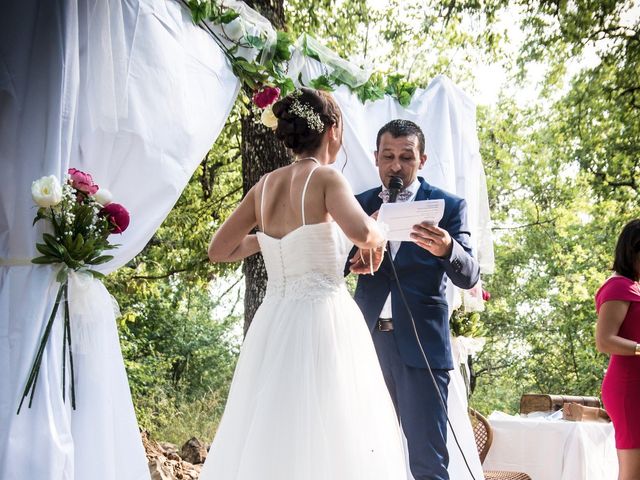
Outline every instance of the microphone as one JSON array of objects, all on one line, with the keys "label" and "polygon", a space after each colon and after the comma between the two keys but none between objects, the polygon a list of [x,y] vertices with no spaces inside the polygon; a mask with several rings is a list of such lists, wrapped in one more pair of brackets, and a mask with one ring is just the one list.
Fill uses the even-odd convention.
[{"label": "microphone", "polygon": [[389,196],[388,203],[395,203],[398,195],[400,191],[403,187],[403,181],[400,177],[394,176],[390,178],[388,186]]}]

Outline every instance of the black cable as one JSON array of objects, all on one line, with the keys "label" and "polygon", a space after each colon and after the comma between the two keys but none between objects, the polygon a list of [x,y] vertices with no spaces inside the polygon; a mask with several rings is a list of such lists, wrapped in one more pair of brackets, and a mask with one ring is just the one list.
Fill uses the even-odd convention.
[{"label": "black cable", "polygon": [[476,480],[475,476],[474,476],[463,450],[459,442],[452,424],[448,415],[448,410],[441,393],[420,340],[414,318],[412,314],[399,280],[391,253],[390,245],[388,245],[387,251],[389,255],[389,259],[391,264],[395,280],[397,284],[401,299],[411,320],[414,334],[431,378],[439,400],[445,414],[447,422],[450,428],[457,446],[463,458],[468,471],[472,479]]}]

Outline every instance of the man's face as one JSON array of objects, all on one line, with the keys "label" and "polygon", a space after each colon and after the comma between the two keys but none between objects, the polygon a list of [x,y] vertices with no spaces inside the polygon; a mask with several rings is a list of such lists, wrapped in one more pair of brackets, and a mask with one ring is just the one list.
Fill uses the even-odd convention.
[{"label": "man's face", "polygon": [[396,176],[401,178],[405,187],[411,184],[416,178],[418,172],[426,162],[427,156],[420,153],[419,145],[419,141],[416,135],[403,136],[395,138],[388,132],[382,135],[380,139],[379,150],[375,152],[376,164],[378,168],[380,178],[384,186],[388,188],[390,178]]}]

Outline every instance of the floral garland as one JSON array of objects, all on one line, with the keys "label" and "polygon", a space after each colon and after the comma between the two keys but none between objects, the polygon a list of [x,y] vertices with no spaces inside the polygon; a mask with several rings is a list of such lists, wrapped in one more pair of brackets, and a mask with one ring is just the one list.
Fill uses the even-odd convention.
[{"label": "floral garland", "polygon": [[29,409],[32,404],[43,355],[57,312],[62,302],[64,311],[63,342],[63,378],[62,383],[63,401],[66,395],[66,379],[67,351],[69,356],[71,398],[72,406],[75,410],[75,391],[73,353],[71,337],[71,327],[68,296],[68,278],[70,272],[85,272],[99,279],[105,276],[91,267],[111,261],[112,255],[103,255],[103,252],[118,247],[109,243],[108,238],[111,234],[122,233],[127,229],[130,219],[129,213],[122,205],[111,202],[112,196],[108,190],[95,184],[90,174],[70,168],[65,182],[61,185],[57,177],[52,175],[43,177],[33,182],[31,188],[32,198],[39,208],[33,222],[34,226],[39,220],[47,220],[52,228],[53,233],[43,233],[43,243],[37,243],[36,247],[41,256],[32,259],[33,264],[60,264],[61,268],[56,277],[59,286],[54,305],[46,325],[34,358],[17,412],[19,414],[24,401],[29,396]]},{"label": "floral garland", "polygon": [[[291,55],[292,40],[286,32],[278,31],[275,45],[267,45],[266,38],[246,33],[240,14],[217,0],[181,0],[190,8],[194,23],[204,26],[209,32],[228,58],[234,73],[244,85],[254,92],[253,98],[254,104],[263,110],[261,117],[262,123],[272,128],[277,122],[268,108],[281,96],[285,96],[295,89],[293,80],[287,76],[287,68]],[[310,81],[309,86],[318,90],[333,91],[343,84],[363,102],[382,99],[386,94],[396,98],[404,108],[409,105],[418,85],[404,80],[404,76],[400,74],[385,76],[379,72],[372,74],[364,84],[353,84],[340,68],[336,68],[332,74],[320,76]],[[257,52],[256,58],[265,58],[267,53],[270,58],[264,62],[251,61],[237,55],[240,48],[250,48]],[[304,41],[301,53],[322,63],[320,55]],[[205,20],[221,27],[222,37],[207,26]]]}]

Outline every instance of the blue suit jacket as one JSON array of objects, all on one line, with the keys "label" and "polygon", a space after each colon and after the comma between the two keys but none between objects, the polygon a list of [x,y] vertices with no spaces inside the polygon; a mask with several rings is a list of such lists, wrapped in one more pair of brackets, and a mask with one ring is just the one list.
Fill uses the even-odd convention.
[{"label": "blue suit jacket", "polygon": [[[444,214],[439,226],[448,231],[453,241],[452,255],[447,259],[437,257],[412,242],[402,242],[394,261],[400,282],[415,321],[418,334],[430,364],[431,368],[450,370],[453,366],[449,337],[448,305],[445,292],[447,276],[459,288],[468,289],[474,286],[479,278],[479,266],[471,253],[466,215],[466,204],[465,200],[428,184],[423,178],[419,177],[421,185],[414,200],[445,199]],[[389,292],[391,293],[394,328],[393,334],[401,356],[406,364],[414,367],[427,368],[417,343],[410,318],[400,297],[390,264],[390,255],[386,254],[380,269],[373,276],[360,274],[354,298],[361,309],[370,329],[373,330]],[[378,210],[383,202],[379,197],[382,187],[377,187],[355,196],[368,215]]]}]

